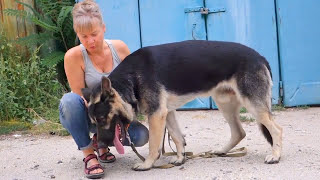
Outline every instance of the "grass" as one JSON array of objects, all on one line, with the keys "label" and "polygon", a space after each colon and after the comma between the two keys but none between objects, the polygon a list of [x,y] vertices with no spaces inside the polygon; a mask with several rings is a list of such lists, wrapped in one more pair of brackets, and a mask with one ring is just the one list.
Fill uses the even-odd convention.
[{"label": "grass", "polygon": [[247,109],[243,107],[240,109],[240,113],[247,113],[249,111],[245,110]]},{"label": "grass", "polygon": [[[273,111],[284,111],[287,109],[282,105],[273,105],[272,108]],[[301,106],[297,106],[294,108],[301,109],[307,109],[311,107],[307,105],[299,105]]]},{"label": "grass", "polygon": [[287,109],[282,105],[272,105],[272,111],[284,111]]},{"label": "grass", "polygon": [[33,125],[32,123],[17,121],[19,120],[12,120],[8,121],[0,122],[0,135],[11,134],[18,131],[20,132],[34,134],[34,135],[45,134],[57,135],[61,136],[65,136],[69,135],[69,134],[66,129],[64,129],[60,123],[50,122],[52,121],[45,121],[44,123],[37,125]]},{"label": "grass", "polygon": [[23,122],[15,120],[9,120],[11,121],[6,121],[0,122],[0,135],[8,134],[12,133],[16,131],[26,131],[31,129],[32,128],[32,124],[31,123]]},{"label": "grass", "polygon": [[[45,119],[51,119],[49,120],[42,120],[42,123],[35,125],[34,124],[15,120],[0,122],[0,135],[8,134],[12,133],[16,131],[22,131],[25,133],[27,133],[35,135],[46,134],[62,136],[66,136],[70,135],[66,129],[59,123],[59,117],[58,115],[59,111],[57,107],[56,109],[47,111],[45,114]],[[137,120],[140,121],[145,121],[146,119],[144,115],[140,114],[137,115]],[[44,119],[37,114],[36,113],[36,117],[39,119]]]},{"label": "grass", "polygon": [[69,135],[68,131],[64,128],[63,127],[60,123],[50,122],[52,121],[47,121],[44,123],[36,125],[29,131],[30,133],[35,135],[46,134],[56,135],[63,136],[67,136]]},{"label": "grass", "polygon": [[311,107],[307,105],[300,105],[302,106],[297,106],[298,109],[309,109]]},{"label": "grass", "polygon": [[59,108],[52,108],[54,109],[50,109],[45,112],[47,113],[44,113],[44,117],[46,117],[43,119],[46,119],[51,122],[55,122],[58,123],[60,122],[59,117]]},{"label": "grass", "polygon": [[138,113],[136,117],[138,121],[145,121],[146,120],[145,116],[139,113]]},{"label": "grass", "polygon": [[69,134],[65,128],[60,124],[59,119],[59,109],[57,108],[53,108],[51,109],[47,109],[49,110],[44,113],[45,118],[44,118],[37,114],[36,117],[39,119],[47,119],[42,121],[45,121],[43,122],[33,126],[29,131],[29,133],[36,135],[43,134],[49,134],[54,135],[65,136],[69,135]]},{"label": "grass", "polygon": [[245,115],[240,115],[240,121],[243,122],[255,122],[255,119],[251,117],[243,116]]},{"label": "grass", "polygon": [[[69,134],[65,128],[59,123],[59,109],[57,108],[47,110],[44,114],[45,118],[42,117],[38,114],[34,112],[35,113],[34,115],[38,120],[42,118],[41,123],[37,124],[36,125],[29,122],[25,122],[17,120],[4,121],[0,122],[0,135],[9,134],[10,134],[16,131],[23,131],[23,133],[27,133],[36,135],[45,134],[57,135],[61,136],[65,136],[69,135]],[[48,120],[43,120],[45,119],[50,119]]]},{"label": "grass", "polygon": [[[272,111],[284,111],[287,109],[282,105],[272,105]],[[243,107],[240,109],[240,113],[246,113],[249,111],[245,110],[247,109]],[[305,109],[309,108],[307,107],[309,106],[304,107],[306,106],[300,106],[300,108]]]}]

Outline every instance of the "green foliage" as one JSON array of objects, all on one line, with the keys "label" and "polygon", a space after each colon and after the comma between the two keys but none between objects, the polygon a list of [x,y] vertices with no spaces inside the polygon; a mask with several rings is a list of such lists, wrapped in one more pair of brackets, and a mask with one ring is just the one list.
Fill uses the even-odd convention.
[{"label": "green foliage", "polygon": [[248,112],[246,108],[242,107],[240,110],[240,113],[247,113]]},{"label": "green foliage", "polygon": [[46,121],[46,122],[35,126],[29,131],[30,133],[35,135],[42,134],[49,134],[53,135],[66,136],[70,135],[66,129],[59,123],[54,122],[50,121]]},{"label": "green foliage", "polygon": [[[4,11],[6,15],[19,17],[23,19],[29,20],[35,24],[47,30],[54,32],[58,32],[60,30],[56,27],[55,27],[53,23],[49,20],[44,19],[40,14],[37,13],[35,16],[34,14],[23,10],[5,9]],[[17,1],[16,2],[21,4],[21,2]],[[33,7],[29,6],[27,6],[31,8]],[[38,16],[40,15],[40,17]]]},{"label": "green foliage", "polygon": [[256,120],[252,117],[247,116],[243,115],[240,115],[240,121],[243,122],[253,122]]},{"label": "green foliage", "polygon": [[146,119],[144,115],[139,113],[138,113],[136,117],[138,121],[145,121]]},{"label": "green foliage", "polygon": [[22,131],[31,129],[31,123],[16,121],[18,120],[12,120],[8,121],[0,122],[0,135],[6,134],[16,131]]},{"label": "green foliage", "polygon": [[272,105],[272,111],[285,111],[286,110],[284,106],[282,105],[281,105],[275,104],[277,105]]},{"label": "green foliage", "polygon": [[0,121],[4,121],[14,119],[20,120],[28,122],[32,122],[32,121],[36,115],[39,119],[39,116],[46,118],[47,114],[50,109],[57,109],[60,97],[61,97],[64,91],[60,83],[56,79],[57,73],[56,75],[55,67],[44,66],[41,62],[41,58],[37,54],[40,48],[36,48],[33,52],[30,52],[30,57],[24,59],[19,52],[20,47],[12,44],[1,34],[0,37],[0,87],[1,91],[0,96]]},{"label": "green foliage", "polygon": [[52,66],[56,65],[62,60],[63,60],[65,53],[61,51],[57,51],[53,52],[45,57],[44,58],[43,63],[47,65]]},{"label": "green foliage", "polygon": [[[44,65],[49,66],[60,65],[56,68],[64,69],[62,65],[64,59],[64,55],[67,50],[77,45],[76,35],[73,29],[73,25],[71,13],[73,6],[76,2],[73,0],[35,0],[36,8],[33,8],[31,5],[15,0],[16,2],[25,6],[28,10],[5,9],[4,12],[6,15],[15,16],[29,21],[33,23],[41,29],[37,34],[33,34],[23,38],[19,38],[17,42],[21,45],[27,46],[31,49],[40,45],[43,45],[41,50],[44,57]],[[61,81],[66,87],[66,79],[63,70],[58,70],[60,83]]]},{"label": "green foliage", "polygon": [[311,107],[307,105],[300,105],[296,107],[299,109],[309,109]]},{"label": "green foliage", "polygon": [[38,44],[42,44],[45,43],[48,39],[52,38],[52,35],[49,33],[38,33],[36,34],[32,34],[26,37],[23,37],[16,40],[16,44],[17,42],[18,44],[26,46],[31,47],[30,49],[34,49],[32,48]]}]

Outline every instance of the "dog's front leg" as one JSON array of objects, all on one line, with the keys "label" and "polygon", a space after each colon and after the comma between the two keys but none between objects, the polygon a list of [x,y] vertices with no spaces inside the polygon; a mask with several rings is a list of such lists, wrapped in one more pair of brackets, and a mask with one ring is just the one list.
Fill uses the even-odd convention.
[{"label": "dog's front leg", "polygon": [[186,160],[184,155],[185,151],[184,147],[186,146],[186,142],[177,122],[175,114],[175,110],[168,113],[167,118],[166,126],[169,132],[169,133],[173,140],[176,146],[177,150],[177,156],[175,156],[171,159],[170,163],[175,165],[177,166],[182,165],[185,161]]},{"label": "dog's front leg", "polygon": [[138,163],[134,165],[132,169],[138,171],[143,171],[148,170],[152,167],[154,163],[160,156],[160,154],[162,146],[163,137],[166,121],[167,112],[168,111],[164,110],[162,111],[158,111],[148,116],[149,126],[149,154],[145,161],[142,163]]}]

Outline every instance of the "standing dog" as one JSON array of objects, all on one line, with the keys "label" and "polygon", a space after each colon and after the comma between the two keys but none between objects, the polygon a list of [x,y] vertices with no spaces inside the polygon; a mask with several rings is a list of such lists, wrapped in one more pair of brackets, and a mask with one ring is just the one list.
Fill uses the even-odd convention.
[{"label": "standing dog", "polygon": [[184,153],[185,140],[177,124],[175,116],[175,110],[194,98],[201,96],[212,96],[218,107],[229,124],[231,131],[231,140],[220,150],[215,153],[225,154],[238,144],[246,135],[241,125],[239,117],[239,109],[243,106],[254,116],[261,127],[264,135],[272,146],[272,154],[265,157],[265,163],[279,163],[282,146],[282,128],[273,121],[271,114],[271,91],[272,83],[270,67],[266,59],[252,49],[238,43],[211,41],[200,41],[196,40],[145,47],[138,50],[130,55],[110,74],[109,78],[103,77],[101,83],[91,90],[83,88],[83,93],[88,102],[88,109],[90,120],[98,125],[98,140],[101,145],[109,145],[113,142],[116,147],[121,146],[118,139],[123,138],[126,125],[134,119],[137,111],[148,116],[150,135],[149,144],[149,155],[145,161],[134,165],[133,170],[149,170],[160,156],[164,130],[167,128],[177,148],[177,156],[170,161],[177,166],[185,162]]}]

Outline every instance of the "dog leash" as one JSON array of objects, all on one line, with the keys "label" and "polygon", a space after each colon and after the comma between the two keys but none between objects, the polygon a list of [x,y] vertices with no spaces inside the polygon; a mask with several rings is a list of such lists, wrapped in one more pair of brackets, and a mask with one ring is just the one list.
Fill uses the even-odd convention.
[{"label": "dog leash", "polygon": [[[231,150],[228,153],[224,154],[220,154],[212,152],[212,150],[195,154],[192,152],[185,152],[184,155],[187,160],[189,159],[200,158],[205,158],[224,157],[241,157],[246,155],[247,153],[247,148],[243,147],[240,148]],[[171,139],[170,140],[170,135],[168,132],[168,142],[170,149],[171,147],[172,152],[165,152],[164,145],[166,130],[165,131],[163,141],[162,151],[162,155],[165,156],[173,156],[178,154],[173,150],[173,149],[170,143]],[[171,164],[166,164],[162,165],[153,167],[156,168],[165,169],[175,167],[175,165]]]},{"label": "dog leash", "polygon": [[136,154],[142,161],[145,161],[145,158],[141,155],[139,154],[135,147],[134,143],[132,142],[129,134],[127,130],[126,132],[126,138],[127,138],[130,145],[132,149]]},{"label": "dog leash", "polygon": [[[212,152],[212,150],[204,152],[199,153],[194,155],[193,152],[186,152],[185,155],[188,159],[193,159],[199,157],[205,158],[222,157],[241,157],[246,155],[247,153],[247,149],[244,147],[240,147],[242,148],[234,149],[225,154],[219,154]],[[162,155],[165,156],[173,156],[178,154],[175,152],[168,152]]]},{"label": "dog leash", "polygon": [[[185,152],[184,155],[187,160],[189,159],[200,158],[205,158],[224,157],[241,157],[246,155],[247,153],[247,148],[243,147],[236,149],[234,149],[225,154],[219,154],[212,152],[212,150],[204,152],[199,153],[197,154],[193,154],[193,152]],[[177,155],[177,154],[173,149],[171,146],[170,141],[170,136],[168,132],[168,141],[169,145],[173,152],[165,152],[164,144],[165,142],[166,129],[165,131],[163,141],[162,151],[162,155],[167,157]],[[129,135],[127,131],[126,135],[132,149],[136,154],[142,161],[145,161],[145,158],[137,152],[137,151],[133,142],[132,143]],[[176,166],[173,164],[162,164],[164,165],[154,166],[153,167],[153,168],[166,169],[171,168]]]},{"label": "dog leash", "polygon": [[[224,154],[220,154],[212,152],[212,150],[204,152],[199,153],[195,155],[194,156],[193,152],[185,152],[184,154],[188,159],[192,159],[198,157],[206,158],[221,157],[241,157],[246,155],[247,154],[247,150],[245,147],[241,147],[241,148],[230,150],[228,153]],[[165,130],[164,139],[163,138],[162,155],[165,156],[170,156],[177,155],[177,154],[173,149],[170,142],[171,141],[170,136],[169,132],[168,134],[168,142],[170,149],[171,147],[172,152],[168,152],[166,153],[164,148],[164,144],[166,132],[166,128]]]},{"label": "dog leash", "polygon": [[[141,159],[144,163],[145,159],[141,154],[139,154],[135,147],[134,143],[131,141],[128,131],[126,131],[126,136],[130,145],[132,149],[135,153],[140,159],[140,161]],[[153,168],[157,168],[166,169],[174,167],[176,165],[170,164],[165,164],[163,165],[157,166],[153,166]],[[164,146],[164,142],[163,140],[163,144]],[[164,151],[164,147],[162,150]],[[166,152],[162,153],[162,154],[166,154],[164,153]]]}]

